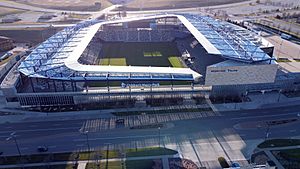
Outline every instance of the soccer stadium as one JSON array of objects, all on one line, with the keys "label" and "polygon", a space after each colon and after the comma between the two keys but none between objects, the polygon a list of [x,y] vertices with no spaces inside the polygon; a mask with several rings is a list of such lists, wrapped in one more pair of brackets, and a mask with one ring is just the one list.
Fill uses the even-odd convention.
[{"label": "soccer stadium", "polygon": [[145,99],[149,96],[154,97],[174,97],[174,95],[184,97],[188,94],[196,94],[215,91],[223,93],[232,92],[232,87],[239,94],[245,91],[265,86],[269,86],[275,82],[277,70],[277,65],[273,57],[273,45],[261,37],[250,31],[227,22],[217,20],[207,16],[187,14],[162,14],[158,15],[148,15],[137,17],[129,17],[110,20],[88,20],[66,28],[57,33],[35,48],[25,57],[21,59],[8,74],[12,74],[2,82],[1,87],[7,99],[8,104],[24,107],[55,105],[70,105],[94,103],[116,99],[135,101]]}]

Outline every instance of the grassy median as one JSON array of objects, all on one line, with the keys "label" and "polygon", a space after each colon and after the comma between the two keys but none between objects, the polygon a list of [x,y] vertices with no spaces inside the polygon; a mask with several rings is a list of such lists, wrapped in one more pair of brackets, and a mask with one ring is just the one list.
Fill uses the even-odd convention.
[{"label": "grassy median", "polygon": [[122,154],[125,153],[127,157],[153,156],[164,155],[173,155],[177,153],[178,152],[170,149],[155,147],[145,147],[147,148],[125,149],[125,150],[121,152],[120,150],[106,150],[87,152],[81,152],[75,153],[77,152],[69,153],[55,153],[51,154],[47,153],[40,154],[24,155],[22,156],[21,161],[19,156],[8,156],[2,155],[0,159],[0,165],[19,164],[37,163],[44,162],[49,162],[70,161],[75,161],[76,157],[79,161],[82,160],[86,160],[90,159],[91,160],[104,159],[123,158]]},{"label": "grassy median", "polygon": [[296,146],[300,145],[300,139],[270,139],[272,140],[267,140],[263,142],[258,145],[258,148],[266,148],[279,147]]}]

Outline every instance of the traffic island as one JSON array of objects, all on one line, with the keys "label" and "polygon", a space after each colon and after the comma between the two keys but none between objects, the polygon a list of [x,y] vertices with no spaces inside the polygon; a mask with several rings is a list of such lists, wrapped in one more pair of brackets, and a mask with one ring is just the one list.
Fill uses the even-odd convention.
[{"label": "traffic island", "polygon": [[8,168],[11,169],[74,169],[74,165],[69,164],[57,165],[49,165],[45,164],[45,165],[36,166],[26,167],[20,167]]},{"label": "traffic island", "polygon": [[150,169],[154,169],[152,168],[158,169],[162,169],[162,163],[160,159],[146,159],[142,160],[128,160],[124,161],[124,163],[121,161],[110,161],[106,163],[107,162],[95,163],[89,163],[86,165],[86,169],[107,169],[105,168],[112,169]]},{"label": "traffic island", "polygon": [[283,168],[296,169],[300,168],[300,139],[269,139],[271,140],[266,140],[258,145],[257,148],[258,151],[251,156],[251,161],[249,162],[262,165],[267,164],[268,161],[273,161],[276,165],[279,168]]},{"label": "traffic island", "polygon": [[191,108],[173,109],[168,109],[154,110],[136,111],[118,112],[111,113],[116,116],[125,116],[140,115],[144,115],[149,114],[147,115],[156,114],[162,114],[179,113],[196,112],[212,112],[212,111],[211,107],[205,107],[201,108]]},{"label": "traffic island", "polygon": [[281,163],[284,168],[293,169],[299,169],[300,167],[300,148],[296,148],[298,149],[293,149],[277,150],[271,151],[271,152],[277,160]]},{"label": "traffic island", "polygon": [[271,140],[267,140],[259,144],[257,147],[261,149],[266,148],[282,147],[295,146],[300,146],[300,139],[269,139]]}]

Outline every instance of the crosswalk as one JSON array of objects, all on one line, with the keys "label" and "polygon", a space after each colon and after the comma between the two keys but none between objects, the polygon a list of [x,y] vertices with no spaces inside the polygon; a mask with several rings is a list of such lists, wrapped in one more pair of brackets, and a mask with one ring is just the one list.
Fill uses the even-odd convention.
[{"label": "crosswalk", "polygon": [[157,114],[150,114],[140,115],[121,117],[102,118],[96,119],[88,120],[84,122],[81,128],[82,131],[96,132],[113,129],[120,127],[121,126],[116,125],[116,120],[119,119],[124,119],[124,125],[121,127],[129,127],[145,125],[154,124],[164,123],[181,120],[195,119],[211,117],[216,116],[220,116],[222,115],[218,112],[208,111],[204,112],[191,112],[179,113]]}]

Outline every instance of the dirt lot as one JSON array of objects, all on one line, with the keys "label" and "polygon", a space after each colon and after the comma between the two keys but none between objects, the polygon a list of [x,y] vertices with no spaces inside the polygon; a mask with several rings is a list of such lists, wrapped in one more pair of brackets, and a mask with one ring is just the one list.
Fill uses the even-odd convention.
[{"label": "dirt lot", "polygon": [[10,14],[14,14],[24,12],[23,10],[19,10],[11,8],[1,7],[0,8],[0,17],[5,16]]},{"label": "dirt lot", "polygon": [[133,0],[127,4],[127,8],[130,9],[134,10],[135,9],[155,9],[174,8],[178,8],[195,7],[208,6],[225,4],[232,3],[247,1],[248,0]]},{"label": "dirt lot", "polygon": [[275,46],[274,55],[279,58],[300,59],[300,45],[293,43],[287,40],[283,39],[279,36],[270,36],[268,37],[264,37]]},{"label": "dirt lot", "polygon": [[31,29],[21,30],[16,29],[14,30],[0,30],[0,35],[5,36],[12,38],[15,42],[20,43],[27,43],[32,45],[33,46],[38,44],[42,42],[60,30],[61,29],[51,28],[53,29],[37,28],[29,28]]},{"label": "dirt lot", "polygon": [[[45,8],[55,9],[64,10],[72,10],[77,11],[75,10],[82,11],[96,11],[107,7],[113,5],[108,1],[110,0],[44,0],[42,1],[43,3],[41,4],[41,0],[12,0],[16,2],[30,5]],[[101,7],[97,6],[95,6],[95,2],[99,2],[101,3]]]}]

